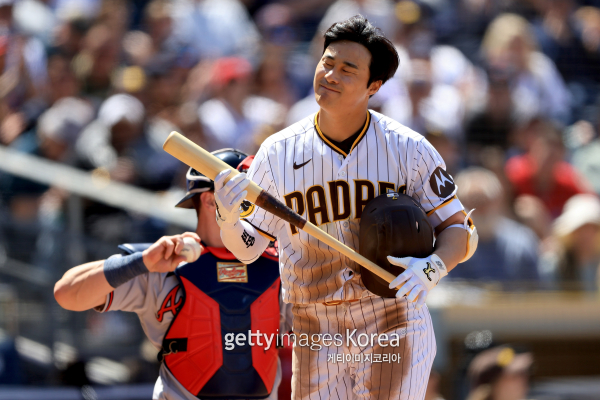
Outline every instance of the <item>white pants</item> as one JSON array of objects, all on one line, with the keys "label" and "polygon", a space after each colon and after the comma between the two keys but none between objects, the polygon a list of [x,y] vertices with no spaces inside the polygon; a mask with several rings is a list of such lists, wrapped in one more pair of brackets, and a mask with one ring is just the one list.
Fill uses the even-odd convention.
[{"label": "white pants", "polygon": [[[293,353],[292,399],[312,400],[389,399],[418,400],[424,398],[430,371],[436,351],[436,344],[430,316],[426,305],[418,311],[406,299],[384,298],[373,296],[354,302],[331,306],[321,304],[293,305],[293,331],[296,337]],[[343,340],[330,342],[323,340],[325,333],[341,335]],[[302,340],[302,334],[309,338],[308,342]],[[385,342],[384,332],[390,340]]]}]

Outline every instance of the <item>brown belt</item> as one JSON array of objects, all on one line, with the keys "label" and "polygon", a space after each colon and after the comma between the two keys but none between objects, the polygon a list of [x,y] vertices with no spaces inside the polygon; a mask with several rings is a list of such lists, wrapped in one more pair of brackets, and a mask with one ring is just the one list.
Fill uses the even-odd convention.
[{"label": "brown belt", "polygon": [[346,302],[349,303],[356,302],[360,300],[361,299],[354,299],[350,300],[342,300],[323,302],[322,304],[326,306],[334,306],[339,305]]}]

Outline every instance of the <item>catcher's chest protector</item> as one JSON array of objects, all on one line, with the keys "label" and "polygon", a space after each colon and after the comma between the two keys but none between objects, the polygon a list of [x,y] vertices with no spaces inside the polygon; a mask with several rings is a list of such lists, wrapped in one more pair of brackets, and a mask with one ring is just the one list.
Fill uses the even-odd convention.
[{"label": "catcher's chest protector", "polygon": [[268,397],[275,381],[278,353],[274,341],[266,352],[265,347],[256,345],[256,336],[253,340],[254,346],[249,346],[247,339],[243,347],[236,344],[233,350],[225,350],[225,335],[243,333],[248,338],[248,331],[277,335],[279,326],[279,292],[280,288],[279,267],[277,258],[264,255],[250,265],[245,265],[224,249],[208,248],[196,262],[179,267],[175,271],[183,289],[183,304],[171,323],[163,341],[163,349],[159,356],[176,379],[191,393],[199,398],[246,399],[258,399]]}]

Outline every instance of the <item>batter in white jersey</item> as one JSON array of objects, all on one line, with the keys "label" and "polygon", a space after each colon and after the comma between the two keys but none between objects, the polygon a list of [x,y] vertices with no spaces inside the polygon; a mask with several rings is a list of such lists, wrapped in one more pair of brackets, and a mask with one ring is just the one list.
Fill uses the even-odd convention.
[{"label": "batter in white jersey", "polygon": [[[315,72],[315,93],[321,111],[268,138],[262,145],[246,177],[242,174],[223,184],[228,172],[224,171],[215,179],[215,197],[218,207],[217,216],[224,244],[241,260],[253,262],[271,239],[279,239],[283,301],[293,304],[293,331],[297,338],[304,334],[312,338],[310,344],[295,342],[293,363],[293,399],[362,399],[423,399],[436,348],[429,313],[423,305],[428,292],[458,263],[470,257],[476,246],[475,230],[455,195],[456,188],[439,154],[422,136],[381,114],[366,109],[368,100],[395,71],[398,64],[394,47],[362,17],[358,16],[333,25],[325,34],[324,54]],[[361,213],[367,202],[380,194],[392,191],[405,193],[417,200],[425,210],[437,236],[435,253],[424,259],[389,257],[390,262],[407,269],[389,285],[399,289],[395,298],[382,298],[368,291],[362,283],[359,266],[333,249],[260,208],[256,208],[241,220],[239,208],[249,178],[330,235],[354,249],[358,249],[358,236]],[[327,335],[340,336],[342,340],[330,343]],[[368,342],[355,340],[362,335]],[[392,341],[377,341],[384,336]]]}]

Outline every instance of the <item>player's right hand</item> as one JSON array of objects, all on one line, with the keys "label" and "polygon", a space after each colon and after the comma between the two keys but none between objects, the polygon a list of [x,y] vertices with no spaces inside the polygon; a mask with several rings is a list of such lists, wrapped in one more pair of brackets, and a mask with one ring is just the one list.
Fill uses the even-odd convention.
[{"label": "player's right hand", "polygon": [[169,236],[165,236],[160,239],[143,252],[143,261],[149,272],[157,272],[161,273],[173,271],[181,262],[186,261],[186,257],[180,254],[180,253],[184,246],[183,237],[191,237],[200,243],[200,238],[195,232],[187,232],[180,235]]},{"label": "player's right hand", "polygon": [[228,169],[220,172],[216,177],[214,183],[215,190],[214,194],[217,207],[216,214],[217,224],[224,230],[231,229],[238,223],[241,212],[240,205],[249,192],[245,190],[250,183],[250,179],[242,172],[224,184],[225,179],[232,171]]}]

